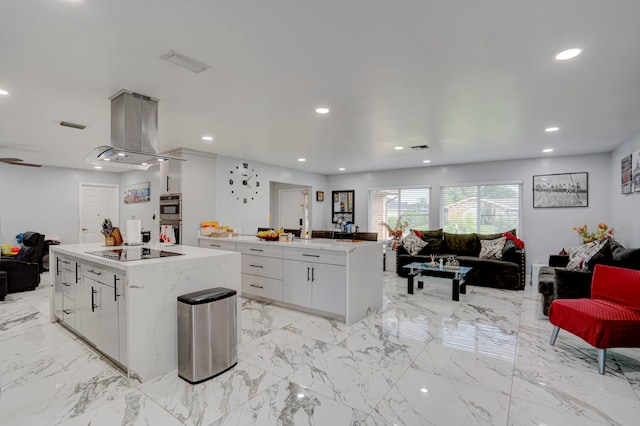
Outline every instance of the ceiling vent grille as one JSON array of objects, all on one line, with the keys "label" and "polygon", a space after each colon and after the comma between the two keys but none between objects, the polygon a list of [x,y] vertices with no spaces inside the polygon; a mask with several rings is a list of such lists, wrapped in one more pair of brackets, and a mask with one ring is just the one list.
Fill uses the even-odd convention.
[{"label": "ceiling vent grille", "polygon": [[194,73],[199,73],[209,68],[209,66],[197,60],[196,60],[174,50],[172,50],[167,53],[161,56],[160,58],[167,61],[177,65],[190,71]]}]

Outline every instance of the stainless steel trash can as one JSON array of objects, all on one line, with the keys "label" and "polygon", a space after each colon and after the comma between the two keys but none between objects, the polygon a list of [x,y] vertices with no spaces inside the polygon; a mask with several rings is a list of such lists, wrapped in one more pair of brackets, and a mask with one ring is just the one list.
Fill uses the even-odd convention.
[{"label": "stainless steel trash can", "polygon": [[227,288],[219,287],[182,295],[177,298],[178,326],[178,376],[192,384],[200,383],[216,376],[228,370],[237,364],[237,313],[236,291]]}]

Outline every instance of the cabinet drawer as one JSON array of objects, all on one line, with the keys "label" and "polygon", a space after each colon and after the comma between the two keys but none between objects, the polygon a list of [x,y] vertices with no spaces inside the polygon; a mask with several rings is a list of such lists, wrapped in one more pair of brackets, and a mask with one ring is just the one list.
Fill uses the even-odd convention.
[{"label": "cabinet drawer", "polygon": [[199,239],[199,246],[205,248],[209,248],[230,251],[236,251],[236,242],[224,241],[215,240]]},{"label": "cabinet drawer", "polygon": [[288,248],[284,248],[284,258],[290,260],[294,260],[310,262],[331,264],[340,265],[346,265],[346,253],[341,251],[318,250],[308,249]]},{"label": "cabinet drawer", "polygon": [[275,279],[246,274],[242,274],[242,284],[241,282],[242,295],[252,295],[259,296],[275,300],[282,301],[283,289],[282,284],[282,280]]},{"label": "cabinet drawer", "polygon": [[66,297],[63,297],[63,305],[62,309],[63,317],[63,321],[74,328],[78,328],[77,317],[76,306],[75,301]]},{"label": "cabinet drawer", "polygon": [[72,281],[63,281],[62,284],[62,289],[63,297],[67,299],[74,300],[75,300],[75,288],[76,284]]},{"label": "cabinet drawer", "polygon": [[60,259],[60,268],[67,271],[72,272],[75,274],[76,262],[73,260],[64,257]]},{"label": "cabinet drawer", "polygon": [[109,269],[92,264],[83,263],[81,266],[81,276],[112,287],[114,286],[114,271],[111,269]]},{"label": "cabinet drawer", "polygon": [[273,257],[282,258],[282,247],[264,244],[255,244],[237,243],[236,247],[239,252],[246,254],[260,256]]},{"label": "cabinet drawer", "polygon": [[251,255],[249,254],[242,254],[241,258],[242,268],[241,272],[244,274],[248,274],[262,276],[277,279],[282,279],[282,259],[269,257]]}]

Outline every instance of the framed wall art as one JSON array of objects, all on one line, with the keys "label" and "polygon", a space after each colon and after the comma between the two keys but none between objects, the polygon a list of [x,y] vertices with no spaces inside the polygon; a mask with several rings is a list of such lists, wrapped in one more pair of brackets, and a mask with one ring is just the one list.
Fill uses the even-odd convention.
[{"label": "framed wall art", "polygon": [[324,192],[322,191],[316,191],[316,201],[321,202],[325,201],[324,200]]},{"label": "framed wall art", "polygon": [[621,194],[629,194],[633,192],[633,184],[632,173],[633,161],[631,154],[624,157],[621,161]]},{"label": "framed wall art", "polygon": [[144,181],[146,182],[134,183],[136,184],[125,185],[124,190],[123,199],[125,204],[129,204],[143,202],[150,202],[150,181]]},{"label": "framed wall art", "polygon": [[578,173],[572,173],[541,175],[533,176],[533,208],[552,208],[575,207],[588,207],[588,172],[582,172]]}]

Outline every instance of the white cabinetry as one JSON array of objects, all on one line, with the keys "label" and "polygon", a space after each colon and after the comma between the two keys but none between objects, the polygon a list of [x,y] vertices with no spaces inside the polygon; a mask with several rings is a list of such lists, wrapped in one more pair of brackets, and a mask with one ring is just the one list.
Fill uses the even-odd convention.
[{"label": "white cabinetry", "polygon": [[[317,250],[305,250],[284,248],[284,258],[283,301],[325,312],[345,316],[346,312],[346,256],[344,252],[324,252]],[[304,259],[314,259],[312,263]]]},{"label": "white cabinetry", "polygon": [[255,244],[248,244],[238,243],[236,247],[238,251],[242,253],[241,262],[242,273],[241,282],[242,294],[251,295],[270,299],[278,301],[282,301],[282,283],[283,273],[282,248]]},{"label": "white cabinetry", "polygon": [[54,315],[69,326],[77,330],[81,330],[81,318],[76,303],[76,289],[80,279],[78,271],[79,264],[75,259],[65,256],[56,256],[56,272],[54,284]]},{"label": "white cabinetry", "polygon": [[199,247],[230,251],[236,251],[236,243],[233,241],[229,241],[211,240],[207,239],[199,238],[198,245],[199,243]]},{"label": "white cabinetry", "polygon": [[170,161],[165,161],[160,164],[160,173],[161,179],[160,186],[162,194],[179,193],[181,192],[182,180],[182,165],[183,161],[175,160],[168,160]]},{"label": "white cabinetry", "polygon": [[125,305],[122,299],[124,293],[123,288],[124,276],[116,271],[89,263],[84,263],[81,267],[82,282],[84,298],[84,308],[82,313],[83,333],[86,338],[96,345],[98,349],[113,359],[125,364],[126,350],[126,331],[121,337],[121,322],[126,322]]}]

